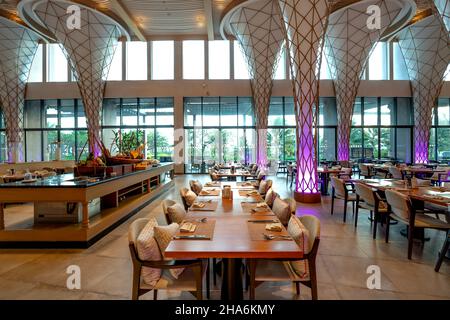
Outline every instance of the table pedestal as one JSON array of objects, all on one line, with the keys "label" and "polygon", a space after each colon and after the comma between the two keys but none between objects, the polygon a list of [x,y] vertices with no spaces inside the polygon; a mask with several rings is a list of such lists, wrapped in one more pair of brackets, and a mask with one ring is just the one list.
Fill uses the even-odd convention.
[{"label": "table pedestal", "polygon": [[227,301],[234,301],[243,300],[243,291],[242,276],[241,272],[242,268],[242,260],[240,259],[227,258],[222,260],[223,266],[223,270],[221,294],[221,299]]}]

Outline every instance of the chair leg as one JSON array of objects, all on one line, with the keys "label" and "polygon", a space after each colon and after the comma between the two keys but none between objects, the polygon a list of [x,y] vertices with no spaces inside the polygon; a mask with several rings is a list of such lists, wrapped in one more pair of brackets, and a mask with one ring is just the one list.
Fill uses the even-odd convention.
[{"label": "chair leg", "polygon": [[346,198],[344,201],[344,211],[343,222],[346,223],[347,208],[348,202]]},{"label": "chair leg", "polygon": [[313,260],[311,261],[309,261],[310,271],[311,292],[312,296],[312,300],[318,300],[317,278],[316,274],[316,270],[315,261]]},{"label": "chair leg", "polygon": [[387,214],[386,221],[386,227],[385,242],[388,243],[389,243],[389,239],[390,223],[390,216],[391,215]]},{"label": "chair leg", "polygon": [[296,291],[296,295],[299,296],[300,296],[300,284],[299,282],[295,282]]},{"label": "chair leg", "polygon": [[153,300],[156,300],[154,301],[158,300],[158,290],[153,290]]},{"label": "chair leg", "polygon": [[436,271],[434,272],[439,272],[440,268],[445,256],[449,249],[450,245],[450,233],[448,232],[447,231],[447,236],[442,249],[440,253],[438,253],[438,259],[434,270]]},{"label": "chair leg", "polygon": [[379,219],[379,215],[377,211],[375,210],[374,214],[374,218],[373,233],[373,239],[376,239],[377,232],[377,228]]},{"label": "chair leg", "polygon": [[359,211],[359,198],[358,196],[356,201],[355,216],[355,228],[357,228],[358,219]]},{"label": "chair leg", "polygon": [[332,195],[331,210],[331,215],[333,215],[334,211],[334,207],[335,195],[335,191],[333,187],[332,191]]},{"label": "chair leg", "polygon": [[217,274],[216,269],[216,265],[217,263],[216,258],[213,258],[212,261],[212,267],[213,281],[213,285],[216,286],[217,284],[217,280],[216,278]]},{"label": "chair leg", "polygon": [[256,260],[254,259],[250,259],[249,262],[250,279],[249,298],[251,300],[255,300],[255,291],[256,283],[255,279],[256,265]]},{"label": "chair leg", "polygon": [[208,260],[206,276],[206,296],[209,301],[210,297],[210,288],[211,278],[210,280],[211,272],[211,260]]},{"label": "chair leg", "polygon": [[413,242],[414,234],[414,228],[410,226],[409,225],[408,232],[408,259],[411,259],[412,257]]}]

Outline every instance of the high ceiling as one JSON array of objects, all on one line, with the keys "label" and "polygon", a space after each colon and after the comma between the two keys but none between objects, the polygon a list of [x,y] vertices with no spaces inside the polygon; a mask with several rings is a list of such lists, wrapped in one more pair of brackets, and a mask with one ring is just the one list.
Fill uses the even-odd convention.
[{"label": "high ceiling", "polygon": [[[134,32],[133,36],[139,39],[156,39],[199,38],[220,39],[220,23],[223,13],[226,8],[234,0],[91,0],[100,9],[108,9],[115,13],[130,25],[130,29]],[[21,0],[0,0],[0,9],[15,12],[17,3]],[[418,11],[422,11],[428,9],[432,6],[430,0],[415,0],[418,6]],[[338,6],[349,2],[349,0],[328,0],[334,5]],[[79,2],[89,2],[89,0],[80,0]]]}]

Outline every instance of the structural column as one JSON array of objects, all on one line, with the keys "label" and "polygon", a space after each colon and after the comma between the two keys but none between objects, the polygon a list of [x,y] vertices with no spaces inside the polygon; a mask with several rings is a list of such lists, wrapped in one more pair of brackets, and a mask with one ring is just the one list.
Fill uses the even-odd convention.
[{"label": "structural column", "polygon": [[329,11],[327,0],[279,0],[279,2],[287,33],[287,46],[290,58],[290,63],[292,76],[297,127],[297,171],[295,195],[296,200],[302,202],[320,202],[321,197],[318,188],[317,161],[316,155],[317,147],[317,127],[319,91],[319,77],[318,70],[320,70],[324,36],[326,31]]},{"label": "structural column", "polygon": [[24,144],[23,123],[25,93],[26,85],[29,75],[31,66],[37,50],[40,37],[36,33],[17,23],[10,20],[0,10],[0,103],[5,121],[7,142],[8,158],[8,163],[24,162],[24,152],[23,148]]},{"label": "structural column", "polygon": [[441,17],[436,14],[431,15],[407,27],[398,34],[399,44],[405,59],[411,81],[413,97],[415,125],[414,135],[415,163],[428,163],[430,132],[432,124],[432,111],[435,106],[442,87],[444,75],[450,60],[450,50],[449,33],[445,28],[441,20]]},{"label": "structural column", "polygon": [[101,141],[100,137],[101,113],[107,75],[116,49],[119,38],[123,36],[129,39],[129,35],[121,24],[102,11],[89,7],[89,1],[84,5],[70,1],[56,0],[29,0],[19,7],[22,13],[26,13],[30,24],[38,30],[43,28],[47,29],[60,44],[67,57],[81,93],[87,120],[90,152],[97,156],[101,154]]},{"label": "structural column", "polygon": [[[366,66],[371,50],[380,39],[388,27],[399,18],[404,18],[411,4],[408,0],[397,1],[385,0],[366,0],[349,5],[334,12],[330,15],[325,44],[325,52],[333,77],[337,103],[338,129],[338,143],[337,148],[339,161],[350,161],[350,137],[354,104],[360,84],[360,80]],[[369,6],[375,6],[379,11],[379,17],[371,18],[371,14],[367,13]]]},{"label": "structural column", "polygon": [[227,31],[236,37],[245,55],[251,75],[251,86],[256,118],[257,140],[257,162],[260,167],[267,168],[267,134],[269,110],[273,84],[273,75],[276,69],[278,59],[284,38],[284,30],[277,0],[266,0],[262,1],[250,1],[241,6],[237,7],[228,17]]}]

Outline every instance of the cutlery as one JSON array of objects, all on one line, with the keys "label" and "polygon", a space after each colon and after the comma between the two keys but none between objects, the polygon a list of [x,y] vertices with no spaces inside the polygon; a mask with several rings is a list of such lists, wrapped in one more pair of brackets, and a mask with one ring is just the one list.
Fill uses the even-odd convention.
[{"label": "cutlery", "polygon": [[290,236],[284,235],[271,235],[263,233],[264,238],[267,240],[283,239],[287,240],[291,240],[292,238]]},{"label": "cutlery", "polygon": [[173,238],[177,240],[184,239],[201,239],[210,240],[210,238],[205,235],[187,235],[185,236],[176,236]]}]

